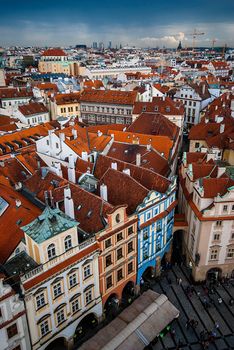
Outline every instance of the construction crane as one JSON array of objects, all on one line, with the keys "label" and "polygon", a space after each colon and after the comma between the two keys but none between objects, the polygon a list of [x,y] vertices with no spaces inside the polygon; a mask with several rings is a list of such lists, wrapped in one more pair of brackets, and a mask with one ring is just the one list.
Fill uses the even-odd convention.
[{"label": "construction crane", "polygon": [[214,46],[217,40],[215,38],[211,40],[212,46],[213,51],[214,50]]},{"label": "construction crane", "polygon": [[195,28],[193,33],[186,34],[192,36],[193,36],[193,50],[194,52],[195,45],[195,41],[197,36],[200,36],[206,34],[203,32],[198,32]]}]

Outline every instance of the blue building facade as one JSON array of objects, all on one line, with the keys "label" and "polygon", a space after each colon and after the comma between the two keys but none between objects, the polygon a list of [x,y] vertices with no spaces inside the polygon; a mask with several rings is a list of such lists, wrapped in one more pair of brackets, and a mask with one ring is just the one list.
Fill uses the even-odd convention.
[{"label": "blue building facade", "polygon": [[165,194],[162,194],[152,190],[137,209],[138,219],[138,253],[137,262],[138,266],[137,273],[137,284],[140,284],[141,277],[148,267],[152,267],[154,272],[157,268],[157,261],[162,259],[165,253],[169,252],[172,241],[173,234],[174,214],[176,203],[176,178],[174,177],[170,186]]}]

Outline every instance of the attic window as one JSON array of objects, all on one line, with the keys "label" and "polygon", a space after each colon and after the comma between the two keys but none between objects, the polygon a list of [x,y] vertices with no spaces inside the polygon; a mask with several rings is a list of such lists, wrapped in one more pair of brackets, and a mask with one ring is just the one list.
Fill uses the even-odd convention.
[{"label": "attic window", "polygon": [[89,210],[88,214],[87,212],[87,217],[90,218],[92,214],[93,211],[91,210]]},{"label": "attic window", "polygon": [[155,106],[154,109],[154,111],[158,111],[158,106]]},{"label": "attic window", "polygon": [[166,112],[170,112],[170,107],[166,107]]},{"label": "attic window", "polygon": [[16,224],[19,225],[23,222],[22,221],[20,218],[19,220],[17,220]]}]

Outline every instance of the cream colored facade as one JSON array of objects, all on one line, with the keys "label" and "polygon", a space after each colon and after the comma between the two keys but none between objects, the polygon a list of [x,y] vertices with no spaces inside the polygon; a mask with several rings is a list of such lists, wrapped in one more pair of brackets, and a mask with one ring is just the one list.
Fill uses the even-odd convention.
[{"label": "cream colored facade", "polygon": [[[52,98],[54,99],[50,99],[50,106],[51,116],[52,120],[56,120],[59,117],[70,117],[68,118],[76,117],[80,118],[80,105],[79,101],[74,102],[71,98],[69,102],[69,98],[66,103],[58,102],[57,102],[56,98]],[[65,94],[64,94],[62,95],[67,95]]]},{"label": "cream colored facade", "polygon": [[40,60],[38,65],[38,69],[40,73],[63,73],[67,75],[71,75],[76,76],[79,74],[79,66],[77,62],[64,60],[65,61],[53,61],[55,60],[48,61]]},{"label": "cream colored facade", "polygon": [[77,328],[82,319],[89,314],[94,314],[98,321],[102,315],[102,305],[99,287],[98,259],[99,251],[94,237],[81,244],[78,243],[77,234],[77,227],[73,227],[57,235],[38,244],[25,233],[26,244],[28,254],[38,263],[38,267],[23,276],[21,281],[24,291],[26,309],[30,331],[32,349],[44,349],[52,342],[58,338],[64,338],[64,344],[69,348],[72,347]]},{"label": "cream colored facade", "polygon": [[[192,274],[195,281],[206,280],[208,272],[212,269],[218,269],[220,276],[232,276],[234,269],[234,187],[230,187],[225,195],[218,195],[214,198],[205,198],[203,190],[202,183],[198,180],[194,182],[192,178],[191,168],[182,165],[179,190],[179,211],[185,214],[185,218],[188,223],[188,230],[183,232],[184,253],[188,264],[192,267]],[[220,174],[223,172],[220,167]],[[190,200],[187,196],[190,195]]]}]

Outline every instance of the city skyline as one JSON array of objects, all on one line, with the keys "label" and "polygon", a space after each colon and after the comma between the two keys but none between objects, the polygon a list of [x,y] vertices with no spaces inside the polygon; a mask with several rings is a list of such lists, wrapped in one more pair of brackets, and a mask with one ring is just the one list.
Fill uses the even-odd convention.
[{"label": "city skyline", "polygon": [[[147,0],[144,3],[138,0],[132,1],[114,1],[110,3],[105,0],[98,2],[90,0],[88,6],[84,3],[80,4],[74,1],[65,2],[61,0],[49,2],[36,9],[32,2],[26,1],[22,4],[14,0],[9,4],[5,2],[1,5],[4,15],[0,24],[1,46],[19,45],[32,46],[67,46],[82,43],[89,45],[94,41],[102,41],[107,45],[111,39],[113,47],[120,44],[125,45],[134,45],[140,47],[164,47],[175,48],[181,39],[183,46],[192,46],[192,38],[189,34],[193,32],[194,28],[206,34],[196,39],[196,46],[212,46],[212,40],[216,39],[216,46],[223,46],[226,42],[227,46],[234,46],[233,36],[234,28],[234,3],[230,0],[223,2],[215,0],[211,5],[208,0],[204,1],[200,0],[192,1],[188,4],[185,0],[181,0],[179,4],[169,1],[160,4]],[[15,12],[11,11],[14,6]]]}]

